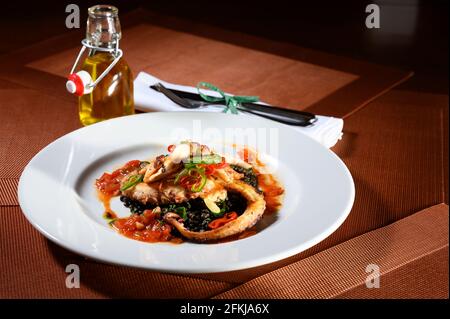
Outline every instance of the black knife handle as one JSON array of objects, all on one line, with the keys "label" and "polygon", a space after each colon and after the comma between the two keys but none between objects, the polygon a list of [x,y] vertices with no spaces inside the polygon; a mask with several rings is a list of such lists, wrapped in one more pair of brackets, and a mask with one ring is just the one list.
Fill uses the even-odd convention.
[{"label": "black knife handle", "polygon": [[282,122],[286,124],[298,126],[307,126],[313,124],[316,120],[316,116],[311,113],[286,109],[274,106],[270,106],[253,103],[244,103],[238,107],[239,110],[244,111]]},{"label": "black knife handle", "polygon": [[300,118],[306,119],[310,121],[316,120],[316,116],[313,114],[308,112],[295,110],[292,110],[271,105],[267,105],[255,103],[242,103],[242,106],[246,108],[247,109],[254,110],[260,112],[268,112],[282,116]]}]

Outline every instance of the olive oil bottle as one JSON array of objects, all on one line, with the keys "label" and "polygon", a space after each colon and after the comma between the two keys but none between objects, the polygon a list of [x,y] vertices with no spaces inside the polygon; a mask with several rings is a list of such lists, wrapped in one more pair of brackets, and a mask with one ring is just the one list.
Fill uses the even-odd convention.
[{"label": "olive oil bottle", "polygon": [[[76,61],[66,86],[69,91],[79,96],[79,117],[82,125],[88,125],[111,118],[127,115],[134,114],[133,87],[133,79],[131,71],[119,47],[119,41],[121,37],[121,30],[117,8],[107,5],[98,5],[88,9],[86,39],[82,41],[83,47]],[[73,73],[80,57],[87,48],[88,53],[81,67],[81,71]]]},{"label": "olive oil bottle", "polygon": [[[79,114],[80,120],[83,125],[89,125],[104,120],[125,115],[129,115],[134,113],[133,95],[133,81],[130,69],[125,60],[122,57],[117,63],[101,81],[97,85],[90,94],[86,94],[79,97]],[[104,72],[107,67],[111,64],[114,58],[110,53],[100,52],[88,56],[82,65],[82,69],[90,73],[94,82],[98,76]]]}]

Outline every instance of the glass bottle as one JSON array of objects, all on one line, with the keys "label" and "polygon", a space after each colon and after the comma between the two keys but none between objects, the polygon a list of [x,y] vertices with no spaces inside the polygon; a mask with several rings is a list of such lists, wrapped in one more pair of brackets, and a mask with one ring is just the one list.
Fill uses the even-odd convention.
[{"label": "glass bottle", "polygon": [[[79,114],[80,120],[83,125],[89,125],[104,120],[125,115],[134,114],[133,87],[133,79],[131,71],[125,59],[122,56],[104,78],[100,80],[90,93],[79,96]],[[115,59],[116,51],[106,50],[102,50],[103,48],[108,49],[118,48],[118,43],[121,38],[121,30],[117,8],[109,5],[97,5],[88,9],[88,15],[86,37],[86,42],[89,46],[89,52],[82,65],[81,69],[89,73],[94,82]]]}]

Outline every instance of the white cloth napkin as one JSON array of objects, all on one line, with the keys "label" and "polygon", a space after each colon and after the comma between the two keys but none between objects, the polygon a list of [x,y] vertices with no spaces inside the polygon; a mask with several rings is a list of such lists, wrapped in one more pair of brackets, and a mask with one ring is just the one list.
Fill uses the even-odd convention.
[{"label": "white cloth napkin", "polygon": [[[210,106],[202,108],[192,109],[187,109],[179,106],[162,94],[150,88],[150,86],[159,82],[168,88],[175,89],[187,92],[197,93],[197,88],[193,87],[174,84],[163,81],[151,75],[144,72],[140,72],[134,81],[134,101],[136,109],[146,112],[153,111],[196,111],[219,112],[223,112],[223,107]],[[339,118],[330,117],[317,115],[318,120],[311,126],[306,127],[292,126],[292,127],[316,140],[328,148],[333,146],[342,138],[343,120]],[[220,96],[217,92],[206,90],[201,90],[211,96]]]}]

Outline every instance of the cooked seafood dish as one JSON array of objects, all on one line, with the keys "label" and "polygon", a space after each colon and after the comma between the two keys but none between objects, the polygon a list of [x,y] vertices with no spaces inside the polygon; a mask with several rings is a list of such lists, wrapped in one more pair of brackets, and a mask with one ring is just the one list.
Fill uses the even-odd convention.
[{"label": "cooked seafood dish", "polygon": [[[240,157],[228,157],[217,154],[207,146],[192,142],[181,142],[180,144],[168,146],[167,152],[148,161],[132,160],[111,173],[105,173],[94,182],[105,208],[105,217],[118,232],[132,239],[149,242],[169,241],[174,242],[190,241],[201,242],[217,242],[247,237],[255,233],[255,226],[264,215],[276,212],[281,204],[283,189],[272,175],[260,173],[263,164],[259,162],[256,153],[244,148],[239,153]],[[119,218],[111,209],[109,204],[112,197],[119,197],[124,206],[130,209],[130,217]]]}]

